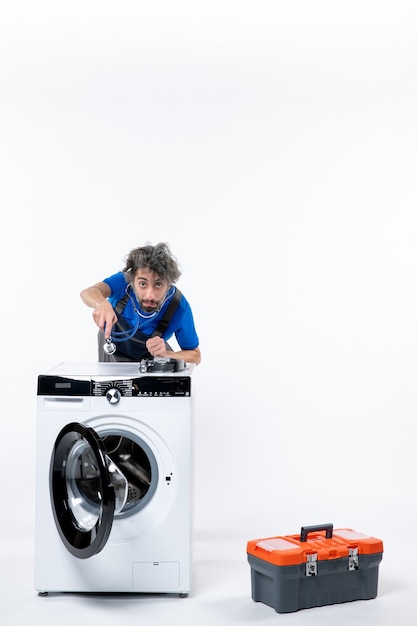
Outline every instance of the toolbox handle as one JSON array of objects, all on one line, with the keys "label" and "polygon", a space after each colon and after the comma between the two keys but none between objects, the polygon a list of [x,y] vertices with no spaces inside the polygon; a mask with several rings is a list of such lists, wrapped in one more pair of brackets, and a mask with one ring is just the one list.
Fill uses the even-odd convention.
[{"label": "toolbox handle", "polygon": [[300,542],[307,542],[307,535],[311,532],[326,531],[326,539],[331,539],[333,534],[333,524],[329,524],[315,525],[302,527],[300,534]]}]

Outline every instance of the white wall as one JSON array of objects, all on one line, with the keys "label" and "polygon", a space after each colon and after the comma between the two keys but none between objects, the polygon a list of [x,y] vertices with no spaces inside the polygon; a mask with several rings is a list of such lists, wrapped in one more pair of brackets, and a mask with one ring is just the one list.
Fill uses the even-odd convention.
[{"label": "white wall", "polygon": [[301,525],[331,522],[380,536],[392,543],[415,510],[416,459],[413,426],[416,416],[416,254],[417,58],[412,1],[203,0],[15,2],[2,2],[0,10],[0,146],[2,227],[2,437],[1,472],[10,504],[0,526],[29,528],[33,524],[36,375],[60,362],[96,360],[96,331],[89,311],[79,300],[80,289],[122,268],[125,253],[146,241],[169,241],[184,270],[179,285],[193,306],[203,357],[196,373],[196,525],[198,529],[252,537],[297,532]]}]

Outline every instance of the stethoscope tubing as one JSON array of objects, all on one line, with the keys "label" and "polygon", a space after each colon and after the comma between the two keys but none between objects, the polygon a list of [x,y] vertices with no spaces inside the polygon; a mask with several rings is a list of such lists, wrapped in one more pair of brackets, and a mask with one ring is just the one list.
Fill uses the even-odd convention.
[{"label": "stethoscope tubing", "polygon": [[111,338],[114,342],[119,343],[126,341],[132,338],[136,333],[139,327],[139,317],[130,329],[126,329],[125,331],[114,331],[112,328],[111,334]]},{"label": "stethoscope tubing", "polygon": [[[104,349],[108,354],[113,354],[116,350],[115,343],[121,343],[127,341],[133,337],[139,329],[140,321],[139,316],[140,314],[136,307],[131,295],[129,292],[129,284],[126,288],[126,292],[132,302],[135,311],[137,315],[135,322],[131,328],[123,331],[112,331],[110,337],[106,341]],[[143,341],[139,340],[140,343],[147,344]],[[167,298],[167,295],[163,303],[164,304]],[[103,332],[105,332],[105,324],[104,326]]]}]

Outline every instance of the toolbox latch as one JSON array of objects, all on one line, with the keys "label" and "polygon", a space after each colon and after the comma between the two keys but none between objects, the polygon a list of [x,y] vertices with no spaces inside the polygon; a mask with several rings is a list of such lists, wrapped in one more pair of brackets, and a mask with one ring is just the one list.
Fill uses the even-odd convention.
[{"label": "toolbox latch", "polygon": [[349,571],[356,570],[359,568],[359,560],[358,549],[357,547],[355,548],[349,548],[349,558],[348,562],[349,564],[349,568],[348,566]]},{"label": "toolbox latch", "polygon": [[317,553],[312,553],[314,554],[307,554],[306,557],[307,557],[306,564],[306,576],[316,576],[317,574]]}]

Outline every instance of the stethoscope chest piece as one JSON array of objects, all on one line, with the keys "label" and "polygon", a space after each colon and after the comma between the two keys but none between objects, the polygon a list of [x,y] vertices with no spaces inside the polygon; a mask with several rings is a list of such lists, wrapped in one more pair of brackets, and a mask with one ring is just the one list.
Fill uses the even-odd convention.
[{"label": "stethoscope chest piece", "polygon": [[116,349],[116,347],[114,343],[112,342],[111,337],[110,337],[106,339],[106,341],[103,346],[103,349],[106,354],[111,355],[115,353]]}]

